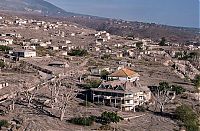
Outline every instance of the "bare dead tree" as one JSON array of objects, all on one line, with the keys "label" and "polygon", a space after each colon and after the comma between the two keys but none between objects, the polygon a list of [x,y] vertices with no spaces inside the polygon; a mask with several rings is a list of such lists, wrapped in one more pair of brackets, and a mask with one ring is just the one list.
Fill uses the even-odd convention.
[{"label": "bare dead tree", "polygon": [[157,88],[157,90],[153,93],[155,101],[155,104],[156,108],[159,107],[161,113],[163,113],[164,109],[165,109],[165,105],[170,102],[174,99],[175,99],[176,93],[172,91],[170,91],[167,89],[159,90],[159,88]]},{"label": "bare dead tree", "polygon": [[56,103],[58,103],[58,99],[61,87],[62,84],[60,80],[57,80],[54,82],[49,83],[48,87],[51,93],[51,99],[50,104],[51,102],[51,108],[53,109]]},{"label": "bare dead tree", "polygon": [[9,110],[15,110],[15,105],[16,101],[18,101],[21,97],[21,91],[19,87],[21,86],[19,84],[18,89],[18,91],[14,91],[11,89],[9,89],[10,95],[9,100],[10,98],[11,104]]},{"label": "bare dead tree", "polygon": [[62,121],[65,115],[65,113],[67,109],[67,108],[71,106],[75,97],[77,96],[77,92],[76,92],[75,88],[71,87],[70,89],[66,89],[65,91],[60,94],[59,104],[58,107],[59,105],[60,116],[60,120]]},{"label": "bare dead tree", "polygon": [[27,106],[30,107],[31,105],[31,103],[35,96],[38,90],[38,86],[40,85],[35,86],[37,87],[32,87],[32,89],[29,88],[26,83],[24,84],[23,85],[23,93],[28,104]]},{"label": "bare dead tree", "polygon": [[19,92],[13,93],[15,92],[11,92],[11,100],[12,104],[10,106],[10,110],[15,110],[15,105],[16,101],[20,99],[20,97],[21,93]]}]

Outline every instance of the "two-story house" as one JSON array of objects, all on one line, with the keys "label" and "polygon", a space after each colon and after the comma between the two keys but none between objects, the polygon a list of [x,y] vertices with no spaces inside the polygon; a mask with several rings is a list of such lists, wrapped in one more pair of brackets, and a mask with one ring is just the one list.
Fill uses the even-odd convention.
[{"label": "two-story house", "polygon": [[137,79],[135,82],[126,81],[114,80],[116,81],[112,81],[102,82],[102,84],[97,88],[92,88],[91,91],[91,99],[93,102],[105,104],[106,105],[115,107],[120,109],[123,111],[131,111],[131,110],[135,111],[135,107],[141,105],[142,105],[147,102],[151,99],[151,94],[150,90],[146,86],[142,86]]}]

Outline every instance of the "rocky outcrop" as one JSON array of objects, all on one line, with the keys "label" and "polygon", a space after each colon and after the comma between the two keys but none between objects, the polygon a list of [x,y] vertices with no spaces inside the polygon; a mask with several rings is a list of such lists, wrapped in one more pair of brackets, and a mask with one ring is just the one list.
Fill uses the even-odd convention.
[{"label": "rocky outcrop", "polygon": [[175,73],[182,78],[183,78],[183,75],[185,78],[194,79],[195,77],[195,76],[200,74],[200,71],[195,68],[189,61],[175,60],[174,62],[173,60],[175,71]]}]

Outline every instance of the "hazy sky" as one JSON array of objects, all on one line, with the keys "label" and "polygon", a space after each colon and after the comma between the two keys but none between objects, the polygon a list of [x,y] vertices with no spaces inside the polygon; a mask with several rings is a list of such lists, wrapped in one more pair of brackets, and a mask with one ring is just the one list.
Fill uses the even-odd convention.
[{"label": "hazy sky", "polygon": [[200,4],[199,3],[200,0],[46,0],[63,9],[70,12],[85,14],[97,16],[101,16],[105,17],[122,19],[127,20],[155,23],[156,23],[179,26],[192,27],[199,27],[199,20],[200,22],[199,14],[200,10],[199,9]]}]

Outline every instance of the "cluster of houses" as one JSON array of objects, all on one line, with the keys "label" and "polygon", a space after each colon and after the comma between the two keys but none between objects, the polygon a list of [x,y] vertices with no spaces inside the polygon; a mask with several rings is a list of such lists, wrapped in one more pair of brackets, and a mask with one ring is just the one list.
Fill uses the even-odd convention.
[{"label": "cluster of houses", "polygon": [[[60,27],[64,28],[67,26],[71,28],[77,28],[77,25],[68,25],[61,22],[49,22],[17,18],[13,21],[5,20],[0,24],[12,25],[18,27],[23,27],[27,25],[29,27],[36,30],[41,29],[44,31],[52,30],[48,32],[49,34],[49,40],[40,40],[40,38],[27,38],[19,39],[23,37],[19,34],[12,33],[4,34],[0,34],[0,45],[5,46],[14,46],[13,50],[9,51],[9,56],[16,60],[20,58],[25,58],[27,63],[34,68],[44,72],[55,74],[55,72],[59,73],[63,73],[64,67],[69,67],[68,63],[62,62],[58,60],[54,61],[50,61],[45,63],[46,56],[39,58],[37,52],[37,47],[41,47],[49,51],[56,52],[54,56],[63,56],[64,61],[66,57],[71,50],[79,48],[84,49],[88,51],[96,58],[102,59],[106,56],[113,58],[135,58],[140,59],[144,56],[149,56],[145,58],[147,59],[149,57],[156,61],[157,56],[163,56],[167,59],[173,58],[179,50],[180,45],[174,44],[169,45],[173,48],[176,47],[177,50],[166,47],[159,46],[158,42],[155,42],[150,39],[130,38],[115,36],[111,36],[108,32],[104,31],[93,31],[92,33],[88,33],[82,32],[82,28],[78,33],[73,30],[67,34],[67,29],[63,31]],[[139,74],[134,71],[129,69],[133,67],[132,63],[121,61],[117,64],[121,65],[118,67],[97,67],[97,66],[90,68],[91,74],[97,76],[98,76],[105,70],[111,74],[107,78],[107,80],[103,81],[99,87],[91,89],[91,100],[94,102],[101,103],[119,108],[122,110],[127,111],[135,110],[136,107],[150,102],[151,98],[151,92],[147,87],[140,84]],[[82,43],[76,45],[73,39],[79,39],[80,41],[85,39],[84,36],[87,36],[93,40],[86,45],[82,45]],[[200,46],[188,45],[184,45],[184,50],[196,50],[200,49]],[[1,84],[0,88],[7,85]],[[51,39],[56,38],[55,42]],[[31,58],[36,58],[37,60],[33,61],[35,60]],[[40,65],[43,61],[44,65]],[[67,38],[66,37],[72,38],[72,40]],[[179,68],[178,63],[176,68]],[[75,36],[82,36],[76,38]]]}]

